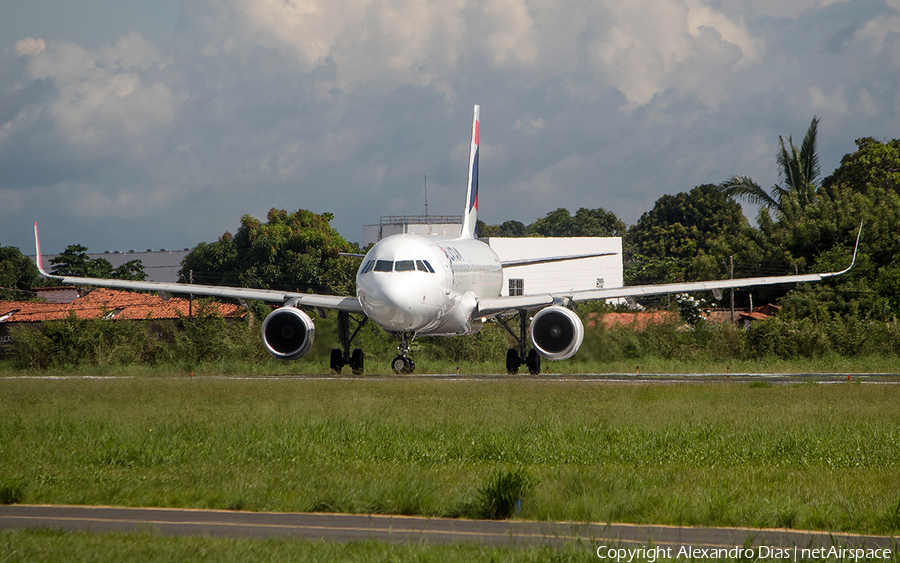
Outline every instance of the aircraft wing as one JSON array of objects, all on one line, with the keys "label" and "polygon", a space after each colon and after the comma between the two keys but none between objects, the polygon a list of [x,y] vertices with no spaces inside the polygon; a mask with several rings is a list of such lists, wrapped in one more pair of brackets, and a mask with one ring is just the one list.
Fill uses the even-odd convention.
[{"label": "aircraft wing", "polygon": [[479,317],[490,317],[509,312],[539,309],[561,301],[566,302],[579,303],[605,299],[636,297],[738,288],[756,286],[817,281],[843,274],[849,271],[855,263],[862,227],[861,223],[851,263],[847,268],[840,271],[827,273],[703,281],[652,285],[644,285],[555,293],[487,298],[479,298],[477,307],[472,316]]},{"label": "aircraft wing", "polygon": [[43,270],[37,227],[35,223],[36,264],[42,276],[57,280],[62,283],[124,289],[184,294],[225,298],[258,300],[275,303],[284,303],[294,298],[299,305],[317,308],[344,311],[352,313],[362,314],[363,310],[357,298],[350,296],[335,296],[238,287],[199,285],[145,281],[125,280],[52,275]]},{"label": "aircraft wing", "polygon": [[577,303],[606,299],[649,296],[746,287],[790,283],[817,281],[844,273],[845,271],[817,274],[734,279],[652,285],[629,286],[618,288],[610,288],[559,293],[487,298],[479,299],[475,315],[486,317],[494,316],[508,311],[538,309],[562,300]]}]

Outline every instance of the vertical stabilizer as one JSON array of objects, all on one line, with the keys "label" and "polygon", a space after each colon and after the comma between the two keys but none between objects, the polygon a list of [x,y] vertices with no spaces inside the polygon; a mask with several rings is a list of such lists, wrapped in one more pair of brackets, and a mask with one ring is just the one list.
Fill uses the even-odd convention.
[{"label": "vertical stabilizer", "polygon": [[480,106],[475,104],[474,111],[469,160],[469,165],[466,206],[463,216],[463,221],[461,233],[461,237],[475,238],[475,231],[477,220],[478,196],[479,139]]}]

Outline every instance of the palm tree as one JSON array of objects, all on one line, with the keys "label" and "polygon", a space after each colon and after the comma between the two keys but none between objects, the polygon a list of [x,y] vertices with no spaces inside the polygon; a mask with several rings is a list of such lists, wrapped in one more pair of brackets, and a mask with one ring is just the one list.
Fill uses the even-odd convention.
[{"label": "palm tree", "polygon": [[790,136],[786,147],[783,137],[779,136],[780,150],[776,157],[779,178],[783,179],[783,185],[776,184],[771,189],[771,194],[767,192],[747,176],[735,176],[719,185],[719,189],[727,195],[745,199],[749,202],[774,211],[780,216],[790,215],[793,210],[801,208],[812,203],[817,197],[820,185],[820,169],[816,146],[817,127],[819,119],[814,117],[800,147],[795,147]]}]

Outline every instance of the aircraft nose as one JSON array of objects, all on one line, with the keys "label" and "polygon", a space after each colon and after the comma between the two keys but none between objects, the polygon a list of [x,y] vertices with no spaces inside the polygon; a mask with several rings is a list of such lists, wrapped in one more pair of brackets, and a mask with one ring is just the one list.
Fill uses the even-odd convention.
[{"label": "aircraft nose", "polygon": [[[380,283],[368,285],[360,295],[362,304],[367,315],[375,322],[388,330],[403,331],[418,330],[423,326],[433,321],[434,308],[429,296],[429,290],[420,284],[403,283],[399,280],[391,280],[383,279]],[[386,274],[386,276],[396,276],[396,274]]]}]

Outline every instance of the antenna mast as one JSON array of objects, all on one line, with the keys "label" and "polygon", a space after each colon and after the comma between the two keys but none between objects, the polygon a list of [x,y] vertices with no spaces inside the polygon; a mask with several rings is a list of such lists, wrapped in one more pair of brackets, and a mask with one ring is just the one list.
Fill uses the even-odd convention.
[{"label": "antenna mast", "polygon": [[428,214],[428,210],[427,193],[427,175],[425,175],[424,183],[425,199],[425,215],[427,218]]}]

